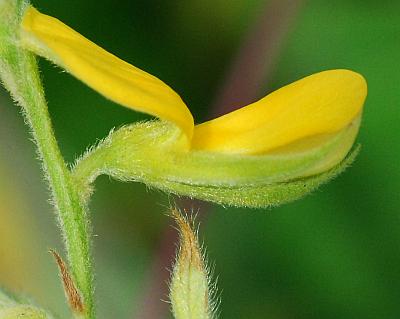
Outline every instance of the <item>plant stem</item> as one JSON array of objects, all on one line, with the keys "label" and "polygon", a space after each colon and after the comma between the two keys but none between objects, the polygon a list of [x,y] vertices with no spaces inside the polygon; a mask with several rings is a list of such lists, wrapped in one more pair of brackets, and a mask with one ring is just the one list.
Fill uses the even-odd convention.
[{"label": "plant stem", "polygon": [[65,241],[70,268],[77,285],[83,295],[85,305],[88,318],[93,318],[93,275],[90,251],[90,223],[87,217],[87,208],[81,201],[76,188],[72,181],[70,173],[61,154],[54,135],[41,83],[35,58],[30,54],[25,52],[19,56],[19,68],[25,75],[24,82],[20,82],[26,102],[23,106],[25,118],[30,127],[37,146],[38,151],[43,163],[43,169],[46,173],[53,197],[53,203],[58,212],[58,219]]},{"label": "plant stem", "polygon": [[27,5],[26,1],[6,1],[2,3],[3,8],[3,14],[6,18],[15,16],[15,20],[10,18],[10,21],[2,21],[0,31],[3,40],[0,52],[0,74],[2,82],[14,98],[22,107],[24,117],[26,122],[30,127],[38,152],[43,164],[42,168],[46,175],[52,195],[52,202],[56,209],[58,217],[58,221],[64,237],[69,263],[69,267],[76,285],[82,295],[85,308],[84,314],[75,314],[78,318],[94,319],[93,292],[93,270],[90,249],[90,239],[91,229],[86,204],[80,199],[78,187],[74,183],[69,170],[62,156],[56,140],[49,115],[37,64],[34,55],[20,47],[18,43],[19,20],[23,14]]}]

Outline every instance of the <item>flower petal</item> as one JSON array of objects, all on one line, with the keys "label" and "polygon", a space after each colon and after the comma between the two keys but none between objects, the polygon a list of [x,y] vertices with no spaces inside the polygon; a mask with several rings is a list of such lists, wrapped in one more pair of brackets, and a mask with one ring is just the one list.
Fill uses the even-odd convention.
[{"label": "flower petal", "polygon": [[159,118],[175,123],[186,135],[190,141],[193,129],[193,117],[183,101],[176,92],[159,79],[135,67],[106,51],[81,35],[57,19],[43,14],[29,6],[23,19],[21,36],[24,44],[27,48],[59,65],[92,88],[111,100],[126,107],[153,115]]},{"label": "flower petal", "polygon": [[262,154],[311,136],[337,132],[349,125],[361,112],[367,93],[367,87],[365,79],[359,74],[348,70],[330,70],[311,75],[284,87],[268,95],[262,99],[254,103],[216,119],[195,126],[192,144],[192,149],[229,153],[252,154]]}]

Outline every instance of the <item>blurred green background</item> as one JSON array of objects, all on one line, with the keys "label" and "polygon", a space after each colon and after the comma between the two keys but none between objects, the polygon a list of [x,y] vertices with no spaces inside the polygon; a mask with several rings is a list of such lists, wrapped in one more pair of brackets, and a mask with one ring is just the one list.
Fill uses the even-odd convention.
[{"label": "blurred green background", "polygon": [[[201,223],[200,236],[215,267],[222,302],[220,308],[220,318],[321,319],[354,319],[400,319],[400,148],[398,128],[400,117],[400,1],[336,0],[309,0],[302,3],[273,63],[273,68],[259,95],[317,71],[335,68],[348,68],[362,73],[368,81],[369,91],[359,140],[363,149],[353,166],[335,180],[302,200],[273,209],[255,210],[224,208],[213,205],[207,208],[207,218]],[[57,17],[118,56],[159,77],[178,91],[189,106],[198,122],[208,118],[209,109],[244,38],[266,5],[266,1],[254,0],[162,0],[107,0],[53,1],[37,0],[32,3],[43,12]],[[23,291],[60,316],[65,316],[67,311],[55,264],[47,252],[49,247],[63,251],[52,209],[47,201],[48,195],[28,132],[20,115],[5,91],[0,90],[0,283],[15,291]],[[104,177],[95,182],[97,190],[91,203],[93,219],[99,318],[142,318],[143,296],[152,278],[152,263],[171,221],[164,214],[169,201],[168,196],[139,184],[123,184]],[[62,152],[69,162],[112,129],[147,117],[110,103],[67,74],[41,60],[40,64],[51,115]],[[163,303],[155,293],[152,304]],[[171,318],[167,313],[153,318]]]}]

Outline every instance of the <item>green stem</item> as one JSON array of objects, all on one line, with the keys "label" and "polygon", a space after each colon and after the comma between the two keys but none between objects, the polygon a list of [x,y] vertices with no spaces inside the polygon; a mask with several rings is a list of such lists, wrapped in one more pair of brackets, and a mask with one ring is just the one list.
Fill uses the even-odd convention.
[{"label": "green stem", "polygon": [[90,251],[90,224],[87,214],[87,208],[81,201],[76,188],[72,181],[70,173],[64,161],[55,138],[52,127],[38,74],[37,66],[33,57],[24,53],[20,60],[20,66],[22,70],[27,71],[25,91],[28,103],[24,107],[24,115],[31,128],[38,150],[43,162],[43,167],[48,179],[53,195],[53,202],[58,212],[60,226],[63,232],[70,267],[76,283],[83,295],[84,301],[89,318],[93,318],[93,287],[92,289],[93,275]]},{"label": "green stem", "polygon": [[5,86],[11,93],[13,97],[23,108],[23,114],[34,138],[53,197],[53,203],[57,212],[59,224],[63,234],[67,251],[70,270],[76,284],[82,295],[85,308],[84,318],[94,318],[93,292],[93,269],[90,248],[90,238],[91,230],[87,207],[80,199],[79,190],[72,180],[71,175],[63,158],[55,138],[43,90],[35,57],[18,45],[18,28],[21,17],[27,4],[23,1],[3,1],[4,8],[2,8],[4,16],[11,17],[10,12],[15,14],[13,21],[4,21],[4,25],[0,26],[0,33],[2,44],[0,51],[0,75]]}]

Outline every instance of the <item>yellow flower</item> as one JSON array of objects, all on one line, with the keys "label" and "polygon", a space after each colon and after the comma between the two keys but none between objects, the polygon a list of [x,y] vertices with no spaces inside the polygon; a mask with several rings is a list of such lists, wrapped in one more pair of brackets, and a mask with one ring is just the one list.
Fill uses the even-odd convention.
[{"label": "yellow flower", "polygon": [[[284,183],[326,172],[337,165],[345,158],[352,146],[358,131],[363,106],[367,92],[366,82],[360,74],[342,69],[325,71],[311,75],[286,86],[243,108],[202,124],[196,125],[188,108],[176,92],[159,79],[120,59],[96,45],[55,18],[42,14],[30,6],[26,11],[22,21],[21,40],[24,47],[54,62],[107,98],[126,107],[152,115],[178,128],[173,140],[179,141],[179,153],[176,149],[171,163],[175,163],[175,172],[178,157],[181,167],[177,176],[167,179],[168,183],[181,183],[187,185],[240,188],[244,185],[254,185],[260,181],[269,186],[275,183]],[[108,167],[108,171],[123,171],[122,167]],[[174,191],[195,196],[197,191]],[[163,172],[171,169],[163,167]],[[186,167],[196,167],[185,171]],[[217,172],[227,170],[226,174]],[[171,187],[163,185],[164,190]]]},{"label": "yellow flower", "polygon": [[280,89],[252,104],[214,120],[194,126],[192,115],[177,93],[159,79],[123,61],[94,44],[55,18],[42,14],[32,7],[27,10],[23,21],[24,39],[35,52],[52,60],[94,89],[115,102],[135,110],[145,112],[161,119],[170,121],[177,125],[185,135],[192,149],[245,154],[260,154],[307,137],[337,132],[349,125],[360,114],[366,95],[366,83],[362,76],[354,72],[346,70],[334,70],[317,73]]}]

